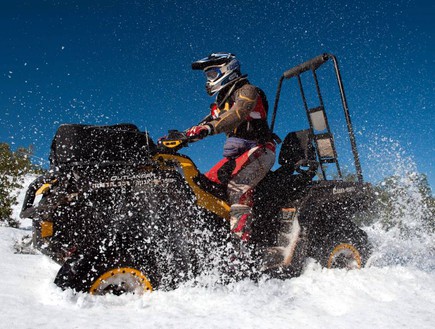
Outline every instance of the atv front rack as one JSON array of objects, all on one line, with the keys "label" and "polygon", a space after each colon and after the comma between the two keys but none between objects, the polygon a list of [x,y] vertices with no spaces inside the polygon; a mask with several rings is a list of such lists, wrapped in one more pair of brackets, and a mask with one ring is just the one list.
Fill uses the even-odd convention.
[{"label": "atv front rack", "polygon": [[[350,140],[358,182],[363,183],[362,172],[354,134],[342,80],[337,60],[335,56],[331,54],[325,53],[292,68],[284,72],[279,81],[274,106],[271,124],[271,129],[273,132],[283,81],[286,79],[297,78],[302,99],[312,133],[317,156],[324,179],[326,179],[326,173],[324,165],[333,162],[336,166],[339,178],[342,179],[342,173],[339,164],[335,145],[326,114],[317,76],[316,70],[330,59],[332,59],[334,66],[343,108]],[[313,76],[319,101],[319,106],[312,108],[308,107],[306,98],[301,79],[301,74],[308,71],[312,71]]]}]

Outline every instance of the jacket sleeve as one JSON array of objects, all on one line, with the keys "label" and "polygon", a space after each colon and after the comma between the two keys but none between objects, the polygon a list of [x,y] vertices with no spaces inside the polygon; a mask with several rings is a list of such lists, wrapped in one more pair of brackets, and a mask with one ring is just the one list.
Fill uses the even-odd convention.
[{"label": "jacket sleeve", "polygon": [[229,133],[236,129],[239,125],[247,120],[248,116],[252,110],[255,106],[257,101],[258,95],[256,88],[252,85],[246,84],[236,91],[234,104],[229,110],[221,114],[220,117],[208,123],[213,129],[213,134],[225,133]]}]

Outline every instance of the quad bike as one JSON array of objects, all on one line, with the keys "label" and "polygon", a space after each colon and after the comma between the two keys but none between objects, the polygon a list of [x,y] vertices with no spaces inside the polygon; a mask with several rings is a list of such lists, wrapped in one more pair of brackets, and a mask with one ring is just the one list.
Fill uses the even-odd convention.
[{"label": "quad bike", "polygon": [[[355,140],[336,58],[329,54],[323,54],[285,72],[279,82],[271,125],[273,130],[283,81],[297,77],[309,125],[305,130],[288,133],[282,144],[278,159],[280,167],[270,172],[254,190],[254,200],[252,237],[249,243],[242,243],[231,235],[228,222],[230,207],[226,199],[225,187],[212,182],[199,172],[190,158],[178,152],[191,142],[183,132],[173,131],[156,145],[146,132],[140,132],[135,125],[123,124],[111,126],[61,125],[53,140],[50,157],[51,169],[29,186],[20,217],[33,218],[33,243],[36,248],[59,263],[61,267],[55,279],[57,286],[95,294],[132,292],[139,293],[156,289],[174,289],[181,283],[204,274],[217,272],[222,283],[246,277],[255,279],[267,275],[272,277],[287,278],[300,273],[307,258],[314,258],[323,266],[330,268],[359,268],[365,265],[371,251],[365,232],[355,225],[352,219],[366,210],[371,202],[371,186],[363,181]],[[329,60],[333,61],[355,162],[357,180],[349,182],[343,179],[317,79],[317,69]],[[300,75],[308,71],[312,72],[320,102],[318,107],[308,108]],[[327,164],[334,165],[339,176],[328,180]]]}]

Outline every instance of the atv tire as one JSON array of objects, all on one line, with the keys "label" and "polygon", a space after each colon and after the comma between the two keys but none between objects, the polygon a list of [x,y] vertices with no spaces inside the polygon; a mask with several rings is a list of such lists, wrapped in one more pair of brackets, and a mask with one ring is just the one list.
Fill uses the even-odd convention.
[{"label": "atv tire", "polygon": [[135,257],[128,256],[126,253],[117,253],[113,252],[102,254],[90,252],[79,258],[80,259],[71,258],[63,264],[55,279],[54,283],[63,289],[70,288],[78,292],[85,292],[96,295],[112,294],[119,295],[126,293],[141,294],[145,292],[150,292],[157,288],[158,284],[157,276],[152,271],[153,267],[150,263],[143,260],[137,261]]},{"label": "atv tire", "polygon": [[366,233],[359,228],[352,225],[352,227],[347,229],[340,228],[327,235],[325,241],[316,258],[323,267],[330,268],[359,269],[365,266],[366,263],[370,254],[370,247]]}]

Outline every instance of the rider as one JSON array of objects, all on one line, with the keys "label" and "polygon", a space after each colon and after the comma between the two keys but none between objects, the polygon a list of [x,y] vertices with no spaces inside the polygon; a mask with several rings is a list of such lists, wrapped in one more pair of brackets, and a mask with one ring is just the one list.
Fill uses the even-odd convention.
[{"label": "rider", "polygon": [[206,90],[210,96],[216,95],[216,101],[211,105],[210,114],[199,124],[190,128],[186,132],[187,136],[195,141],[214,134],[225,133],[227,137],[223,153],[224,159],[217,163],[206,175],[211,180],[218,183],[227,185],[227,194],[230,205],[230,221],[231,231],[244,241],[248,241],[251,235],[252,213],[253,202],[252,195],[253,188],[262,180],[274,164],[275,158],[275,146],[272,134],[267,123],[268,102],[263,91],[249,82],[246,75],[241,75],[240,64],[234,54],[228,53],[213,53],[207,57],[192,63],[192,70],[203,70],[207,79]]}]

